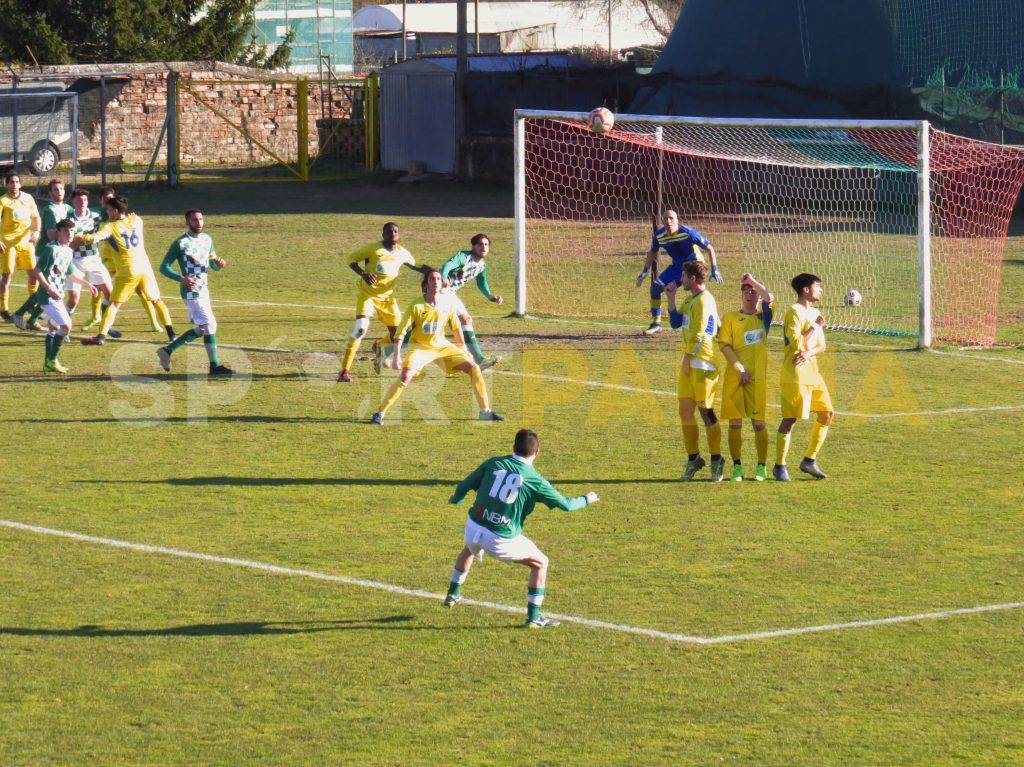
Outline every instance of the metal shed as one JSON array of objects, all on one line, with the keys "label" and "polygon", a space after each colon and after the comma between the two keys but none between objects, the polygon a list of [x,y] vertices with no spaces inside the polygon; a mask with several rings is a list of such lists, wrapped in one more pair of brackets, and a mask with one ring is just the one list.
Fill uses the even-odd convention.
[{"label": "metal shed", "polygon": [[[454,99],[456,59],[452,56],[411,59],[386,68],[380,74],[380,130],[381,164],[385,170],[406,170],[410,162],[422,162],[427,172],[452,173],[455,169]],[[540,68],[564,68],[575,58],[558,53],[469,56],[469,72],[512,72]]]}]

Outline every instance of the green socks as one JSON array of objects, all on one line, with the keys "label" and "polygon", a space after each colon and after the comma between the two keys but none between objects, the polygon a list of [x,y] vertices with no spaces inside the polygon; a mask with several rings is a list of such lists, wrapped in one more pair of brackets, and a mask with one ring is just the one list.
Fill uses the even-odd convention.
[{"label": "green socks", "polygon": [[449,588],[447,594],[451,597],[459,597],[461,590],[461,586],[467,578],[468,572],[461,571],[456,568],[453,568]]},{"label": "green socks", "polygon": [[204,343],[209,359],[211,365],[217,367],[221,365],[219,358],[217,346],[216,334],[211,334],[204,337]]},{"label": "green socks", "polygon": [[64,339],[62,336],[54,335],[47,335],[45,338],[45,361],[48,362],[56,359]]},{"label": "green socks", "polygon": [[484,360],[484,355],[478,342],[475,332],[472,330],[463,329],[463,333],[467,346],[471,353],[476,363],[479,364]]},{"label": "green socks", "polygon": [[180,347],[197,339],[199,335],[194,328],[182,334],[168,344],[166,348],[168,353],[172,353]]},{"label": "green socks", "polygon": [[[14,313],[15,315],[24,316],[29,310],[35,308],[36,312],[38,309],[34,295],[31,295]],[[34,319],[39,315],[33,314]]]},{"label": "green socks", "polygon": [[538,588],[528,588],[527,620],[535,620],[540,617],[541,604],[544,598],[545,589],[542,587]]}]

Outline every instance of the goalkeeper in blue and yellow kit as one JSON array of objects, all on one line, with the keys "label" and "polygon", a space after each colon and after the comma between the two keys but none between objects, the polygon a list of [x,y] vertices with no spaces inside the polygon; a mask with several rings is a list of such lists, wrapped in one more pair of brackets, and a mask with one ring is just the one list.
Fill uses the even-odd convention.
[{"label": "goalkeeper in blue and yellow kit", "polygon": [[[724,280],[718,267],[715,250],[708,239],[695,229],[680,225],[676,210],[665,210],[664,226],[654,231],[643,269],[636,279],[636,284],[639,288],[650,273],[651,277],[650,299],[651,325],[644,331],[644,335],[653,335],[661,330],[662,294],[669,285],[681,285],[683,264],[693,261],[703,261],[702,252],[706,252],[710,261],[710,279],[718,284]],[[657,274],[658,252],[663,249],[669,256],[672,264],[663,271]]]},{"label": "goalkeeper in blue and yellow kit", "polygon": [[712,481],[721,481],[724,476],[724,460],[721,455],[721,425],[714,411],[714,403],[721,376],[715,360],[715,342],[719,327],[719,318],[715,299],[706,288],[709,267],[701,261],[691,261],[682,266],[682,286],[691,294],[680,312],[676,307],[674,284],[668,284],[666,292],[668,298],[671,326],[683,332],[683,355],[678,373],[677,392],[679,412],[687,458],[687,463],[681,479],[688,481],[707,464],[699,453],[699,433],[696,417],[698,411],[704,424],[711,460]]},{"label": "goalkeeper in blue and yellow kit", "polygon": [[754,431],[757,457],[756,481],[766,480],[766,465],[768,449],[768,435],[766,427],[767,387],[767,337],[770,330],[773,316],[772,296],[766,287],[749,274],[744,274],[741,282],[742,308],[722,315],[719,337],[720,348],[728,363],[724,375],[722,418],[729,422],[728,443],[733,465],[731,480],[741,482],[744,477],[741,459],[743,418],[749,418]]}]

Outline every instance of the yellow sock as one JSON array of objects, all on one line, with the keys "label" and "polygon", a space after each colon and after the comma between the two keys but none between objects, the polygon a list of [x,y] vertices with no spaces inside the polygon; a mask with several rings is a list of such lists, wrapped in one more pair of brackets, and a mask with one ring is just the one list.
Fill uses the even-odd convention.
[{"label": "yellow sock", "polygon": [[379,412],[386,413],[400,397],[406,386],[399,378],[391,387],[386,395],[384,400],[379,408]]},{"label": "yellow sock", "polygon": [[713,425],[706,427],[706,436],[710,454],[713,455],[721,455],[722,429],[721,422],[719,420]]},{"label": "yellow sock", "polygon": [[[161,331],[165,328],[160,323],[158,317],[158,311],[155,305],[155,303],[145,298],[141,299],[144,308],[148,316],[154,330]],[[169,320],[168,322],[164,324],[170,324]]]},{"label": "yellow sock", "polygon": [[101,320],[103,307],[102,302],[102,293],[98,293],[97,295],[92,297],[92,321],[97,322]]},{"label": "yellow sock", "polygon": [[685,449],[688,455],[693,455],[699,453],[699,430],[696,424],[682,424],[682,430]]},{"label": "yellow sock", "polygon": [[781,433],[777,433],[776,446],[776,465],[785,465],[790,444],[791,432],[786,434]]},{"label": "yellow sock", "polygon": [[470,372],[475,397],[481,410],[486,410],[490,409],[488,395],[485,380],[479,368],[474,365]]},{"label": "yellow sock", "polygon": [[742,441],[742,428],[738,427],[734,428],[730,426],[728,433],[728,441],[730,456],[735,463],[741,461]]},{"label": "yellow sock", "polygon": [[766,464],[768,452],[768,434],[767,429],[761,429],[754,432],[757,457],[758,464]]},{"label": "yellow sock", "polygon": [[99,335],[106,335],[113,325],[118,309],[112,304],[107,306],[106,310],[104,313],[102,322],[98,332]]},{"label": "yellow sock", "polygon": [[829,426],[816,421],[812,425],[810,435],[810,439],[805,457],[812,460],[816,459],[816,457],[827,435]]},{"label": "yellow sock", "polygon": [[9,284],[4,287],[0,296],[0,310],[5,312],[9,312]]},{"label": "yellow sock", "polygon": [[352,339],[347,346],[342,363],[342,371],[349,371],[359,348],[361,342],[357,339]]},{"label": "yellow sock", "polygon": [[165,303],[161,300],[159,301],[155,301],[150,304],[154,309],[163,327],[161,329],[165,328],[172,325],[172,320],[168,309]]}]

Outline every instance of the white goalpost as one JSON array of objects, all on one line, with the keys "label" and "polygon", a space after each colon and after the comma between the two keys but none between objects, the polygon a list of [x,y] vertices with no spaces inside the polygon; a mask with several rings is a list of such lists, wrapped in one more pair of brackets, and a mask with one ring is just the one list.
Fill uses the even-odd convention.
[{"label": "white goalpost", "polygon": [[[822,309],[831,328],[915,339],[924,348],[937,339],[990,345],[995,339],[1002,258],[1010,216],[1024,177],[1024,149],[980,142],[937,131],[924,121],[760,119],[617,115],[613,131],[600,135],[589,130],[586,113],[518,109],[514,128],[516,314],[643,318],[644,298],[631,284],[649,244],[653,223],[667,207],[677,211],[681,222],[702,232],[714,245],[727,283],[714,289],[728,299],[745,271],[766,280],[781,302],[788,302],[789,280],[803,270],[822,276],[827,291]],[[859,306],[846,306],[842,299],[847,290],[857,290],[864,298]]]}]

